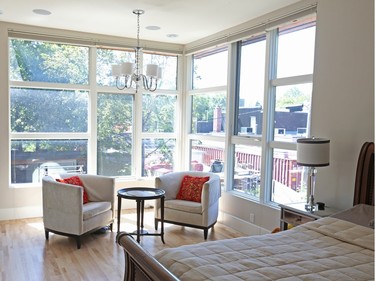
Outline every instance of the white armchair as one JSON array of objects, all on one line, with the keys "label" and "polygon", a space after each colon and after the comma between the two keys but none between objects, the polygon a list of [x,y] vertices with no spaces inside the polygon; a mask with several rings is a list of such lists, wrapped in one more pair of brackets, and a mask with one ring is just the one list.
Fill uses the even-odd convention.
[{"label": "white armchair", "polygon": [[[185,226],[197,228],[204,230],[204,239],[207,239],[208,231],[215,224],[217,220],[219,208],[219,199],[221,195],[220,177],[217,174],[201,172],[183,171],[185,172],[172,172],[155,178],[155,187],[165,190],[164,217],[164,222]],[[178,193],[183,179],[185,175],[197,177],[202,177],[209,176],[209,180],[203,185],[201,197],[201,202],[196,202],[176,199]],[[155,229],[157,230],[159,222],[161,218],[160,205],[160,200],[156,200],[155,205]]]},{"label": "white armchair", "polygon": [[[76,238],[77,248],[81,248],[81,236],[88,233],[93,232],[105,226],[109,225],[111,230],[114,222],[115,182],[114,178],[102,176],[84,174],[80,174],[79,177],[83,184],[88,195],[89,202],[83,205],[83,189],[79,186],[58,182],[50,176],[45,176],[42,181],[43,201],[43,218],[46,240],[49,240],[49,232]],[[72,176],[72,174],[63,174],[60,178],[67,178]]]}]

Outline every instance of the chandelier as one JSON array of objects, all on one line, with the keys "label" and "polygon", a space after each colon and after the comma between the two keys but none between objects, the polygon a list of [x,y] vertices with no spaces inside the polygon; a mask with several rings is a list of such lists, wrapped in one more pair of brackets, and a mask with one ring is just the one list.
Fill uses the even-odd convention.
[{"label": "chandelier", "polygon": [[137,9],[133,10],[133,14],[137,15],[137,46],[135,49],[135,63],[128,62],[124,62],[121,64],[112,65],[112,76],[115,76],[116,80],[116,87],[120,90],[127,89],[132,87],[136,89],[136,93],[140,86],[149,91],[154,92],[157,88],[157,83],[161,80],[162,76],[162,68],[155,64],[148,64],[146,67],[146,75],[140,73],[140,57],[142,50],[139,43],[140,24],[139,21],[140,15],[145,14],[144,10]]}]

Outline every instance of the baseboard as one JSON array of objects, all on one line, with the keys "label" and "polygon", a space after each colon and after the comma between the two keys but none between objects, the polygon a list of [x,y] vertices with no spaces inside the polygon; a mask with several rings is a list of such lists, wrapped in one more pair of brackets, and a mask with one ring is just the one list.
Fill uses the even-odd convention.
[{"label": "baseboard", "polygon": [[28,207],[10,208],[0,209],[0,220],[7,220],[22,219],[27,218],[42,217],[43,215],[42,207],[40,206],[30,206],[32,207]]},{"label": "baseboard", "polygon": [[270,233],[270,231],[251,223],[244,220],[240,219],[239,218],[223,212],[219,212],[219,214],[218,221],[223,224],[229,227],[246,235],[257,235]]}]

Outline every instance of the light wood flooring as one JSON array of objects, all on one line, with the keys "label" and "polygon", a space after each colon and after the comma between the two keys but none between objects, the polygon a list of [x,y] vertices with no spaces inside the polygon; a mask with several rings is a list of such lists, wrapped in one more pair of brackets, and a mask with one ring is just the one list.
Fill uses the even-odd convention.
[{"label": "light wood flooring", "polygon": [[[54,281],[67,280],[72,281],[87,280],[103,281],[107,280],[116,281],[123,280],[124,272],[124,254],[122,248],[116,244],[117,222],[115,222],[113,232],[108,231],[104,234],[91,234],[82,238],[82,248],[78,250],[74,239],[50,233],[49,241],[45,240],[42,218],[27,219],[4,221],[0,221],[0,281],[32,281],[49,280]],[[152,254],[162,249],[188,244],[204,242],[202,230],[168,224],[165,224],[165,244],[162,243],[160,237],[154,236],[146,236],[141,238],[140,244]],[[207,241],[218,240],[242,236],[242,234],[218,222],[209,232]],[[136,216],[133,210],[122,212],[121,221],[121,231],[134,232],[136,224]],[[153,217],[153,210],[148,208],[145,212],[145,229],[154,230]]]}]

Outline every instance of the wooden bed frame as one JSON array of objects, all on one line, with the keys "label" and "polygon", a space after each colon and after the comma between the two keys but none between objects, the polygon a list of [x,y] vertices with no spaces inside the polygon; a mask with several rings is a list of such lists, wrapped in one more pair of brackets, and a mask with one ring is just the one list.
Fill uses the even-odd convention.
[{"label": "wooden bed frame", "polygon": [[[128,233],[123,232],[118,234],[116,240],[119,245],[123,247],[125,255],[125,268],[124,281],[141,281],[145,280],[154,281],[174,281],[179,280],[150,254],[147,250],[143,249]],[[366,142],[362,147],[358,160],[356,175],[353,205],[362,204],[374,205],[374,142]]]}]

